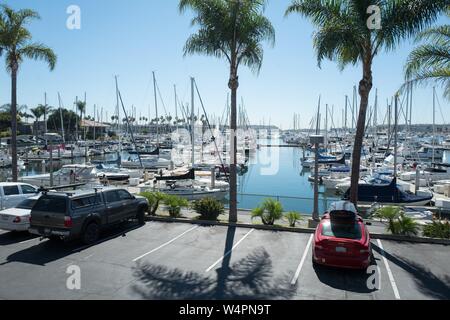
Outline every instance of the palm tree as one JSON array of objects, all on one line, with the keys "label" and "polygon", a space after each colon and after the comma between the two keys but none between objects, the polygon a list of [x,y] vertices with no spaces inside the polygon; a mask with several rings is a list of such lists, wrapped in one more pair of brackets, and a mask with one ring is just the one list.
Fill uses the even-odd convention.
[{"label": "palm tree", "polygon": [[[83,118],[83,114],[85,114],[86,110],[86,102],[82,101],[76,101],[76,108],[78,112],[79,110],[80,114],[80,120],[84,119]],[[77,139],[79,138],[78,136]],[[81,126],[81,123],[80,124]]]},{"label": "palm tree", "polygon": [[450,100],[450,24],[428,29],[420,33],[417,38],[417,41],[429,41],[414,49],[409,56],[405,69],[405,75],[407,83],[417,84],[432,81],[440,82],[444,87],[444,95]]},{"label": "palm tree", "polygon": [[40,111],[44,117],[44,133],[47,134],[47,116],[54,108],[50,106],[46,105],[39,104],[38,107],[40,110]]},{"label": "palm tree", "polygon": [[[324,59],[337,61],[341,70],[350,64],[354,65],[361,64],[363,76],[359,84],[360,106],[352,158],[351,186],[350,199],[356,206],[358,198],[358,187],[361,156],[361,152],[364,135],[368,102],[373,83],[372,65],[375,57],[383,50],[388,51],[394,50],[400,41],[409,37],[421,31],[435,21],[438,15],[448,7],[448,0],[311,0],[294,0],[287,10],[285,14],[298,13],[311,20],[318,30],[314,34],[313,44],[317,55],[319,67]],[[380,28],[369,28],[370,19],[367,13],[368,9],[372,4],[379,7],[381,14]]]},{"label": "palm tree", "polygon": [[263,15],[266,0],[180,0],[179,8],[181,13],[190,8],[195,13],[191,24],[199,27],[198,31],[189,37],[184,48],[184,55],[193,54],[204,54],[224,59],[229,63],[229,79],[228,86],[231,91],[231,123],[230,127],[232,132],[230,144],[231,150],[230,177],[230,222],[237,222],[237,183],[236,140],[235,133],[237,128],[236,123],[237,114],[236,109],[237,104],[238,72],[240,65],[246,65],[257,73],[262,66],[263,54],[262,42],[267,41],[273,45],[275,41],[275,31],[269,20]]},{"label": "palm tree", "polygon": [[12,164],[12,175],[13,181],[17,181],[18,176],[17,163],[17,79],[20,65],[25,58],[36,60],[43,60],[47,62],[50,70],[53,70],[56,64],[57,57],[50,48],[39,43],[30,43],[31,34],[25,26],[30,20],[40,18],[38,14],[34,11],[29,9],[15,10],[6,5],[1,5],[2,11],[0,15],[0,42],[6,57],[6,67],[11,76],[12,85],[11,90],[12,119],[11,128],[12,135],[11,142]]},{"label": "palm tree", "polygon": [[43,111],[41,107],[41,105],[40,105],[35,108],[30,109],[30,111],[34,117],[35,119],[35,125],[43,115]]}]

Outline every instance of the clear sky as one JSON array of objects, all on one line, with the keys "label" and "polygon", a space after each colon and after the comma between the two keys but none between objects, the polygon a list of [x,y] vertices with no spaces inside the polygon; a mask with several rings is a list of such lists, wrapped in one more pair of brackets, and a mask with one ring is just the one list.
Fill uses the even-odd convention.
[{"label": "clear sky", "polygon": [[[45,63],[27,60],[21,68],[18,83],[18,102],[33,107],[42,102],[46,91],[49,105],[58,106],[57,92],[60,92],[64,106],[72,108],[76,96],[81,97],[87,92],[88,112],[92,114],[94,103],[111,117],[115,106],[115,92],[114,75],[119,75],[119,84],[127,109],[133,104],[137,109],[137,115],[148,116],[149,106],[154,117],[153,89],[150,72],[156,71],[157,79],[168,112],[174,114],[174,102],[173,85],[177,85],[180,98],[186,103],[190,102],[189,76],[195,77],[208,113],[220,116],[226,104],[228,73],[225,61],[205,56],[193,56],[183,57],[183,47],[186,39],[193,30],[190,26],[190,14],[179,15],[177,0],[15,0],[2,2],[16,8],[31,8],[39,12],[43,19],[32,22],[29,26],[35,41],[42,42],[54,49],[58,56],[57,68],[50,73]],[[244,67],[241,68],[239,95],[243,100],[252,123],[270,122],[285,129],[292,126],[294,113],[300,114],[302,125],[307,127],[315,112],[319,95],[322,95],[322,102],[335,106],[335,123],[340,124],[345,94],[351,97],[353,88],[361,77],[361,67],[349,68],[341,73],[335,63],[326,61],[319,70],[312,45],[313,28],[308,21],[294,14],[285,19],[284,13],[291,0],[270,0],[266,12],[276,29],[276,43],[274,48],[266,47],[263,66],[259,75],[255,75]],[[384,117],[386,102],[401,84],[403,79],[402,70],[408,54],[414,46],[411,42],[406,42],[394,52],[378,56],[374,65],[374,89],[378,87],[380,106],[379,120]],[[413,123],[432,122],[432,87],[414,90]],[[67,7],[74,4],[81,8],[81,30],[66,29]],[[442,89],[437,90],[443,117],[438,107],[436,118],[439,123],[450,121],[450,103],[442,98]],[[0,103],[8,103],[10,98],[10,80],[5,70],[0,75]],[[439,23],[448,22],[448,18],[441,18]],[[375,96],[373,91],[371,98],[372,105]]]}]

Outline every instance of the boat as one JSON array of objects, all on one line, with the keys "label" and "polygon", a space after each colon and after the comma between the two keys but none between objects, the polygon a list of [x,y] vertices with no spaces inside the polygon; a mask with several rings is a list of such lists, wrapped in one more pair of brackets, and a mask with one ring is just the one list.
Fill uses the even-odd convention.
[{"label": "boat", "polygon": [[[97,171],[96,167],[92,165],[76,164],[71,164],[69,165],[65,165],[59,170],[53,173],[53,186],[62,186],[80,183],[98,183],[97,175]],[[20,181],[26,183],[38,186],[46,187],[50,187],[50,173],[46,173],[48,174],[43,174],[27,176],[20,177]]]},{"label": "boat", "polygon": [[142,156],[140,157],[141,161],[139,161],[139,158],[128,158],[128,160],[122,160],[121,162],[121,166],[125,168],[132,168],[155,169],[163,169],[168,168],[172,165],[172,161],[171,161],[167,159],[160,158],[157,156]]},{"label": "boat", "polygon": [[[395,178],[388,184],[362,184],[358,186],[358,203],[367,204],[379,203],[384,205],[407,206],[424,206],[430,203],[433,197],[432,193],[421,195],[415,195],[409,192],[401,190],[397,185],[397,179]],[[345,200],[349,200],[351,188],[349,188],[346,192],[343,198]]]}]

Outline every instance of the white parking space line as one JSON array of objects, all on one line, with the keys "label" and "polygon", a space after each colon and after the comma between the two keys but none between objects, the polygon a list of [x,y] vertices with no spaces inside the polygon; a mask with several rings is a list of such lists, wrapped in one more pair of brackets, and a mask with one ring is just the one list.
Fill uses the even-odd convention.
[{"label": "white parking space line", "polygon": [[299,277],[303,266],[309,251],[314,236],[312,233],[311,235],[308,242],[302,257],[294,276],[291,282],[291,285],[295,285]]},{"label": "white parking space line", "polygon": [[401,299],[399,293],[396,283],[389,265],[387,259],[386,260],[384,249],[380,240],[381,239],[377,239],[378,246],[381,250],[381,252],[388,276],[396,299]]},{"label": "white parking space line", "polygon": [[251,229],[248,233],[243,236],[234,246],[212,265],[205,271],[207,273],[213,269],[216,265],[223,261],[224,258],[231,254],[234,249],[252,233],[255,229]]},{"label": "white parking space line", "polygon": [[161,249],[177,240],[182,237],[186,234],[198,228],[200,226],[197,226],[193,227],[184,232],[171,240],[152,250],[132,260],[134,262],[135,262],[150,254],[151,254]]},{"label": "white parking space line", "polygon": [[39,240],[39,237],[30,239],[20,242],[19,243],[19,244],[23,244],[37,240]]}]

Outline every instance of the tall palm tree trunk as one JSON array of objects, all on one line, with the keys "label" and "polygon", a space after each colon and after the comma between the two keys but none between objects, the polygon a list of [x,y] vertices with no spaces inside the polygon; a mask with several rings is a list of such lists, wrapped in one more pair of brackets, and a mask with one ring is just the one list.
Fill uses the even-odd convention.
[{"label": "tall palm tree trunk", "polygon": [[355,140],[352,157],[351,187],[350,194],[350,201],[357,206],[358,198],[358,191],[360,172],[361,155],[362,147],[365,131],[366,117],[366,113],[368,105],[369,95],[372,88],[372,72],[371,68],[372,62],[371,58],[366,58],[363,62],[363,78],[359,83],[360,107],[355,138]]},{"label": "tall palm tree trunk", "polygon": [[17,67],[13,66],[11,73],[11,78],[12,84],[11,89],[11,114],[12,112],[11,119],[11,135],[12,133],[11,139],[12,173],[12,178],[14,182],[17,182],[18,178],[17,155]]},{"label": "tall palm tree trunk", "polygon": [[237,139],[236,135],[237,127],[237,90],[239,85],[238,80],[237,73],[237,69],[234,63],[231,63],[230,74],[229,87],[231,91],[231,108],[230,139],[230,203],[229,222],[237,222]]}]

